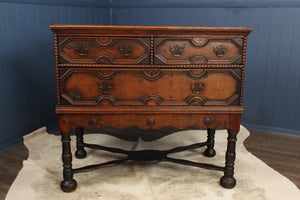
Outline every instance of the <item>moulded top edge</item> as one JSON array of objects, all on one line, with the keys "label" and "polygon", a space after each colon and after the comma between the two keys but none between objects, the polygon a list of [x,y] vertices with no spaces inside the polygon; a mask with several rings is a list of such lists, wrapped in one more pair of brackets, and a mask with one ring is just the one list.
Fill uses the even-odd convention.
[{"label": "moulded top edge", "polygon": [[136,30],[136,33],[144,32],[148,32],[149,34],[162,33],[179,34],[182,32],[195,33],[200,32],[198,33],[205,32],[221,32],[225,34],[228,33],[242,33],[247,35],[251,32],[252,28],[240,27],[195,27],[173,26],[127,26],[105,25],[50,25],[50,29],[55,33],[84,33],[86,34],[99,32],[100,33],[108,31],[120,32],[131,31],[127,33],[134,35]]}]

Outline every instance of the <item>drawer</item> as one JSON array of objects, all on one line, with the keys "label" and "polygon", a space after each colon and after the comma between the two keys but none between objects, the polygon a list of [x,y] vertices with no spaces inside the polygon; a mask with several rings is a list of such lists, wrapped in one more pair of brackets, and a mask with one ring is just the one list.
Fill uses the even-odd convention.
[{"label": "drawer", "polygon": [[157,105],[184,105],[189,106],[229,105],[239,105],[239,100],[241,88],[241,69],[195,69],[191,70],[177,69],[118,69],[114,70],[110,69],[99,69],[95,68],[91,69],[73,68],[67,69],[63,67],[60,71],[60,96],[62,105],[118,105],[142,105],[146,106]]},{"label": "drawer", "polygon": [[149,64],[150,40],[149,38],[143,38],[109,37],[58,37],[59,47],[59,63],[74,63],[78,64],[83,63],[96,64]]},{"label": "drawer", "polygon": [[[233,115],[225,114],[126,114],[118,115],[108,114],[102,115],[80,114],[78,115],[74,114],[70,115],[66,114],[67,115],[60,115],[59,118],[60,125],[65,128],[73,130],[78,127],[82,127],[89,130],[98,130],[104,128],[114,127],[119,129],[132,130],[128,132],[131,132],[135,129],[135,133],[139,133],[140,129],[149,129],[149,134],[153,134],[153,130],[158,129],[164,132],[169,132],[170,129],[173,132],[180,130],[197,127],[202,129],[213,128],[233,128],[233,125],[229,122],[234,118],[238,118],[239,116],[232,114]],[[239,129],[239,123],[238,126]]]},{"label": "drawer", "polygon": [[156,38],[154,42],[154,63],[157,64],[225,64],[242,64],[243,38],[226,38],[214,37],[210,38],[200,37],[198,38]]}]

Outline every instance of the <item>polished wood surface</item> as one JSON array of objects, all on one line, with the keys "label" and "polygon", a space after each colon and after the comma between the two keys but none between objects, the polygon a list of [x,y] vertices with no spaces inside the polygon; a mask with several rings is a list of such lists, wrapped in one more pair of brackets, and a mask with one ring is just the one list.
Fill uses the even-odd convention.
[{"label": "polished wood surface", "polygon": [[[170,126],[180,130],[192,127],[213,130],[208,132],[207,152],[205,155],[212,157],[213,147],[213,131],[217,128],[228,129],[228,144],[225,159],[224,176],[219,180],[222,187],[233,188],[236,182],[233,176],[234,170],[236,135],[239,131],[241,115],[243,111],[242,103],[247,37],[252,29],[246,28],[187,27],[99,26],[82,26],[54,25],[50,27],[54,34],[55,56],[57,87],[57,103],[56,114],[58,114],[59,128],[62,135],[63,161],[64,165],[63,172],[64,179],[61,184],[62,190],[66,192],[73,191],[77,185],[73,175],[70,141],[70,132],[78,129],[95,130],[106,128],[115,128],[122,129],[132,127],[144,130],[153,129],[163,129]],[[81,152],[78,158],[82,158],[83,147],[84,143],[83,135],[77,133],[77,151]]]},{"label": "polished wood surface", "polygon": [[[176,38],[172,37],[168,38],[154,38],[154,47],[155,57],[154,64],[223,64],[221,65],[230,64],[242,64],[242,53],[243,37],[208,36],[210,37],[204,37],[182,38]],[[174,51],[177,50],[178,52]]]},{"label": "polished wood surface", "polygon": [[[116,64],[149,64],[150,44],[150,38],[137,38],[115,37],[59,37],[58,40],[60,48],[59,49],[59,53],[60,57],[59,62],[62,63],[81,63]],[[126,48],[130,48],[126,51]]]},{"label": "polished wood surface", "polygon": [[95,130],[105,128],[114,128],[123,129],[129,127],[134,127],[146,130],[150,128],[159,129],[171,126],[181,130],[191,127],[196,127],[201,129],[205,129],[209,128],[211,129],[222,128],[229,129],[236,132],[239,132],[240,114],[200,114],[184,114],[179,114],[108,114],[104,115],[86,114],[77,114],[79,115],[71,114],[60,115],[58,120],[61,127],[60,130],[63,132],[67,132],[70,130],[74,130],[79,127],[83,127],[88,130]]},{"label": "polished wood surface", "polygon": [[251,28],[233,27],[190,27],[168,26],[125,26],[103,25],[51,25],[50,27],[53,32],[57,34],[64,35],[78,35],[79,33],[85,35],[109,35],[116,36],[125,35],[129,35],[133,33],[140,36],[144,35],[149,36],[154,34],[165,35],[181,35],[185,36],[192,35],[199,35],[199,31],[203,34],[214,33],[214,34],[229,35],[243,34],[246,36],[251,32]]},{"label": "polished wood surface", "polygon": [[[112,69],[82,68],[70,69],[61,74],[60,89],[63,104],[80,105],[148,105],[152,104],[157,105],[239,105],[240,100],[241,74],[241,69],[225,69],[221,70],[211,69],[198,69],[193,70],[187,69],[176,70],[172,69],[159,69],[153,70],[149,69],[130,69],[132,70],[124,69],[112,70]],[[106,92],[102,87],[109,87]],[[199,83],[201,88],[196,88]],[[199,96],[200,94],[201,98],[194,98]]]},{"label": "polished wood surface", "polygon": [[[246,149],[271,167],[288,178],[300,189],[300,175],[299,171],[300,161],[300,137],[289,136],[255,131],[250,131],[250,135],[244,143]],[[28,149],[23,145],[19,146],[0,154],[0,199],[4,199],[10,187],[22,166],[22,161],[27,159],[28,155]],[[131,137],[133,141],[138,133],[142,135],[149,140],[157,138],[156,136],[162,137],[165,133],[147,134],[144,135],[144,131],[121,131],[111,130],[106,132],[106,134],[115,135],[113,136],[123,137],[123,139],[130,139]],[[59,136],[59,132],[55,133]]]}]

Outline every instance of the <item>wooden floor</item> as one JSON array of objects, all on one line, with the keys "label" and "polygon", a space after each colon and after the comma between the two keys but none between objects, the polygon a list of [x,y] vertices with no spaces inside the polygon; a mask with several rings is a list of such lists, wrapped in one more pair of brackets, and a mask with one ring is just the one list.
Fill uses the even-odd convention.
[{"label": "wooden floor", "polygon": [[[288,178],[297,185],[300,190],[300,137],[296,137],[283,135],[273,134],[261,132],[254,131],[250,131],[251,133],[250,137],[248,137],[244,143],[247,149],[253,154],[259,158],[267,164]],[[5,199],[5,197],[11,184],[12,184],[22,166],[22,161],[28,157],[28,150],[23,144],[17,147],[3,153],[0,153],[0,200]]]}]

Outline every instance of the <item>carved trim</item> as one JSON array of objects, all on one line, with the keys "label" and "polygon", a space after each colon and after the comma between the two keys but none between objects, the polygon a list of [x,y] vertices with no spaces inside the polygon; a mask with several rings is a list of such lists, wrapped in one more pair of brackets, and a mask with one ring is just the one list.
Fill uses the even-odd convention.
[{"label": "carved trim", "polygon": [[159,79],[161,77],[161,73],[162,74],[160,69],[144,69],[143,72],[145,79],[152,81]]},{"label": "carved trim", "polygon": [[243,49],[242,58],[243,56],[242,64],[245,65],[246,59],[246,55],[247,41],[247,36],[245,36],[244,39]]},{"label": "carved trim", "polygon": [[59,73],[59,77],[63,76],[68,70],[71,70],[68,68],[59,68],[58,73]]},{"label": "carved trim", "polygon": [[239,98],[239,95],[235,93],[232,96],[227,99],[223,101],[216,101],[207,99],[207,100],[204,105],[207,106],[223,105],[229,105],[233,103],[234,102]]},{"label": "carved trim", "polygon": [[115,98],[109,95],[102,95],[98,97],[96,102],[98,106],[99,105],[103,103],[106,102],[112,105],[114,105],[117,101]]},{"label": "carved trim", "polygon": [[153,35],[151,35],[150,44],[150,64],[153,65],[154,63],[154,40]]},{"label": "carved trim", "polygon": [[232,74],[232,77],[236,79],[238,81],[242,80],[241,79],[241,75],[237,73],[233,70],[232,69],[227,71]]},{"label": "carved trim", "polygon": [[201,106],[204,105],[207,100],[207,99],[202,97],[198,95],[197,96],[191,95],[192,96],[188,96],[185,100],[185,102],[189,105]]},{"label": "carved trim", "polygon": [[[210,37],[212,38],[207,38],[207,39],[206,43],[215,42],[221,42],[223,43],[216,46],[214,46],[213,51],[217,57],[217,58],[212,57],[209,59],[207,59],[207,63],[212,64],[228,64],[232,65],[232,64],[236,63],[239,58],[242,57],[242,46],[237,42],[240,42],[238,37],[236,38],[218,38]],[[179,59],[175,59],[167,58],[168,57],[164,52],[160,52],[160,50],[164,45],[165,47],[167,41],[178,40],[182,41],[187,41],[192,44],[194,54],[197,54],[199,48],[203,48],[204,45],[198,44],[201,46],[197,46],[197,41],[193,40],[193,38],[164,38],[155,42],[155,47],[154,47],[156,51],[155,56],[155,62],[159,64],[161,63],[164,64],[178,63],[183,64],[190,64],[191,60],[190,58]],[[238,50],[237,54],[225,59],[223,59],[218,58],[223,56],[226,50],[228,45],[233,46]],[[203,55],[195,55],[197,56],[201,56],[205,55],[209,57],[207,53],[203,53]],[[172,52],[173,56],[177,56],[182,55],[179,53],[174,55]],[[180,52],[180,51],[175,48],[174,52]],[[179,45],[175,45],[171,47],[174,47],[176,46],[179,47]],[[207,47],[208,50],[211,47]]]},{"label": "carved trim", "polygon": [[141,100],[140,100],[143,105],[160,105],[162,103],[163,99],[160,97],[156,95],[150,94],[151,95],[146,95],[141,98]]},{"label": "carved trim", "polygon": [[222,114],[239,114],[244,113],[244,108],[241,106],[221,106],[216,105],[212,106],[195,106],[195,107],[183,105],[184,106],[167,106],[163,105],[155,107],[149,106],[125,106],[119,105],[121,106],[109,107],[111,106],[103,107],[91,107],[79,106],[75,107],[65,106],[56,106],[56,114],[115,114],[129,114],[127,113],[134,114],[190,114],[217,114],[215,113]]},{"label": "carved trim", "polygon": [[239,105],[242,106],[243,96],[243,92],[244,82],[245,68],[242,68],[241,82],[240,91],[240,100]]},{"label": "carved trim", "polygon": [[[150,61],[149,55],[150,49],[150,37],[142,38],[106,37],[86,37],[82,38],[73,36],[75,37],[67,37],[60,43],[59,47],[61,51],[59,56],[65,59],[68,63],[73,64],[80,62],[95,64],[99,63],[103,64],[110,64],[114,62],[119,63],[137,64],[141,63],[148,64]],[[108,53],[104,53],[104,48],[115,48],[115,45],[119,45],[118,47],[124,57],[119,57],[115,51],[112,55],[105,55]],[[75,58],[72,54],[67,53],[63,50],[64,48],[69,49],[73,49],[76,53],[76,44],[81,44],[77,47],[85,47],[83,48],[77,48],[77,53],[83,57]],[[135,55],[135,50],[133,49],[136,45],[144,50],[142,51],[138,51],[136,52],[142,55]],[[87,52],[88,48],[87,47],[92,49],[90,56]],[[126,56],[130,56],[130,59],[125,59]],[[130,53],[134,55],[132,58]],[[68,44],[72,42],[72,45]],[[83,55],[87,54],[87,56]]]},{"label": "carved trim", "polygon": [[141,68],[156,68],[175,69],[183,69],[188,68],[186,69],[195,68],[200,68],[198,69],[207,68],[212,68],[210,69],[217,68],[225,68],[223,69],[230,68],[242,68],[245,66],[241,65],[219,65],[209,64],[205,65],[193,64],[183,64],[173,65],[175,64],[167,65],[125,65],[121,65],[101,64],[58,64],[59,67],[65,67],[88,68],[126,68],[126,69],[130,68],[134,69]]},{"label": "carved trim", "polygon": [[[90,62],[88,61],[92,58],[88,58],[84,57],[88,54],[89,49],[95,45],[95,39],[93,38],[89,38],[85,41],[81,40],[81,38],[79,37],[65,37],[59,44],[59,49],[60,51],[59,56],[69,63],[73,63],[76,61],[83,61]],[[74,52],[83,57],[79,58],[73,58],[63,50],[65,48],[71,50],[72,48]],[[74,42],[73,46],[69,44],[69,41],[73,41]]]},{"label": "carved trim", "polygon": [[233,41],[237,42],[236,43],[242,47],[243,43],[243,38],[233,38]]},{"label": "carved trim", "polygon": [[63,80],[72,75],[72,74],[74,70],[73,71],[70,67],[69,69],[65,70],[60,76],[61,83],[63,83]]},{"label": "carved trim", "polygon": [[[63,46],[64,43],[69,40],[70,37],[65,37],[61,36],[57,39],[59,40],[58,43],[60,47]],[[56,35],[56,34],[55,33],[55,35]],[[73,48],[73,47],[72,46],[72,48]]]},{"label": "carved trim", "polygon": [[242,63],[243,65],[241,79],[240,94],[240,100],[239,105],[243,106],[242,105],[243,97],[244,79],[245,73],[246,55],[247,41],[247,34],[245,34],[244,37],[243,49],[242,58]]},{"label": "carved trim", "polygon": [[207,43],[208,45],[208,39],[206,38],[191,38],[191,42],[194,46],[201,47],[206,45]]},{"label": "carved trim", "polygon": [[112,63],[114,59],[112,56],[105,54],[99,54],[99,55],[94,58],[94,59],[96,63],[107,64],[112,64]]},{"label": "carved trim", "polygon": [[115,74],[115,71],[113,69],[103,70],[99,69],[98,71],[97,69],[98,77],[101,79],[112,79],[114,74]]},{"label": "carved trim", "polygon": [[58,57],[58,62],[62,64],[67,63],[65,64],[70,63],[61,56]]},{"label": "carved trim", "polygon": [[145,37],[143,38],[138,38],[137,42],[138,40],[142,45],[143,48],[144,46],[145,53],[136,60],[137,63],[139,64],[139,63],[143,64],[147,63],[148,65],[149,61],[150,58],[148,57],[151,57],[151,53],[149,56],[149,54],[151,51],[150,45],[149,44],[151,39]]},{"label": "carved trim", "polygon": [[96,41],[100,46],[108,46],[112,43],[113,39],[112,37],[98,37],[97,36]]},{"label": "carved trim", "polygon": [[237,57],[235,61],[234,60],[232,64],[237,64],[242,63],[242,56],[238,57]]},{"label": "carved trim", "polygon": [[74,90],[67,93],[67,95],[71,97],[73,100],[74,101],[81,101],[82,99],[82,95],[78,90],[74,89]]},{"label": "carved trim", "polygon": [[204,76],[206,75],[207,71],[203,69],[190,69],[187,73],[188,76],[193,79],[199,79]]},{"label": "carved trim", "polygon": [[60,99],[60,79],[58,69],[58,38],[57,34],[54,34],[54,49],[55,59],[55,63],[56,79],[56,90],[57,100],[57,104],[59,105],[61,104]]},{"label": "carved trim", "polygon": [[207,64],[207,58],[204,56],[199,55],[195,56],[190,59],[190,63],[192,64],[196,64],[203,65]]}]

